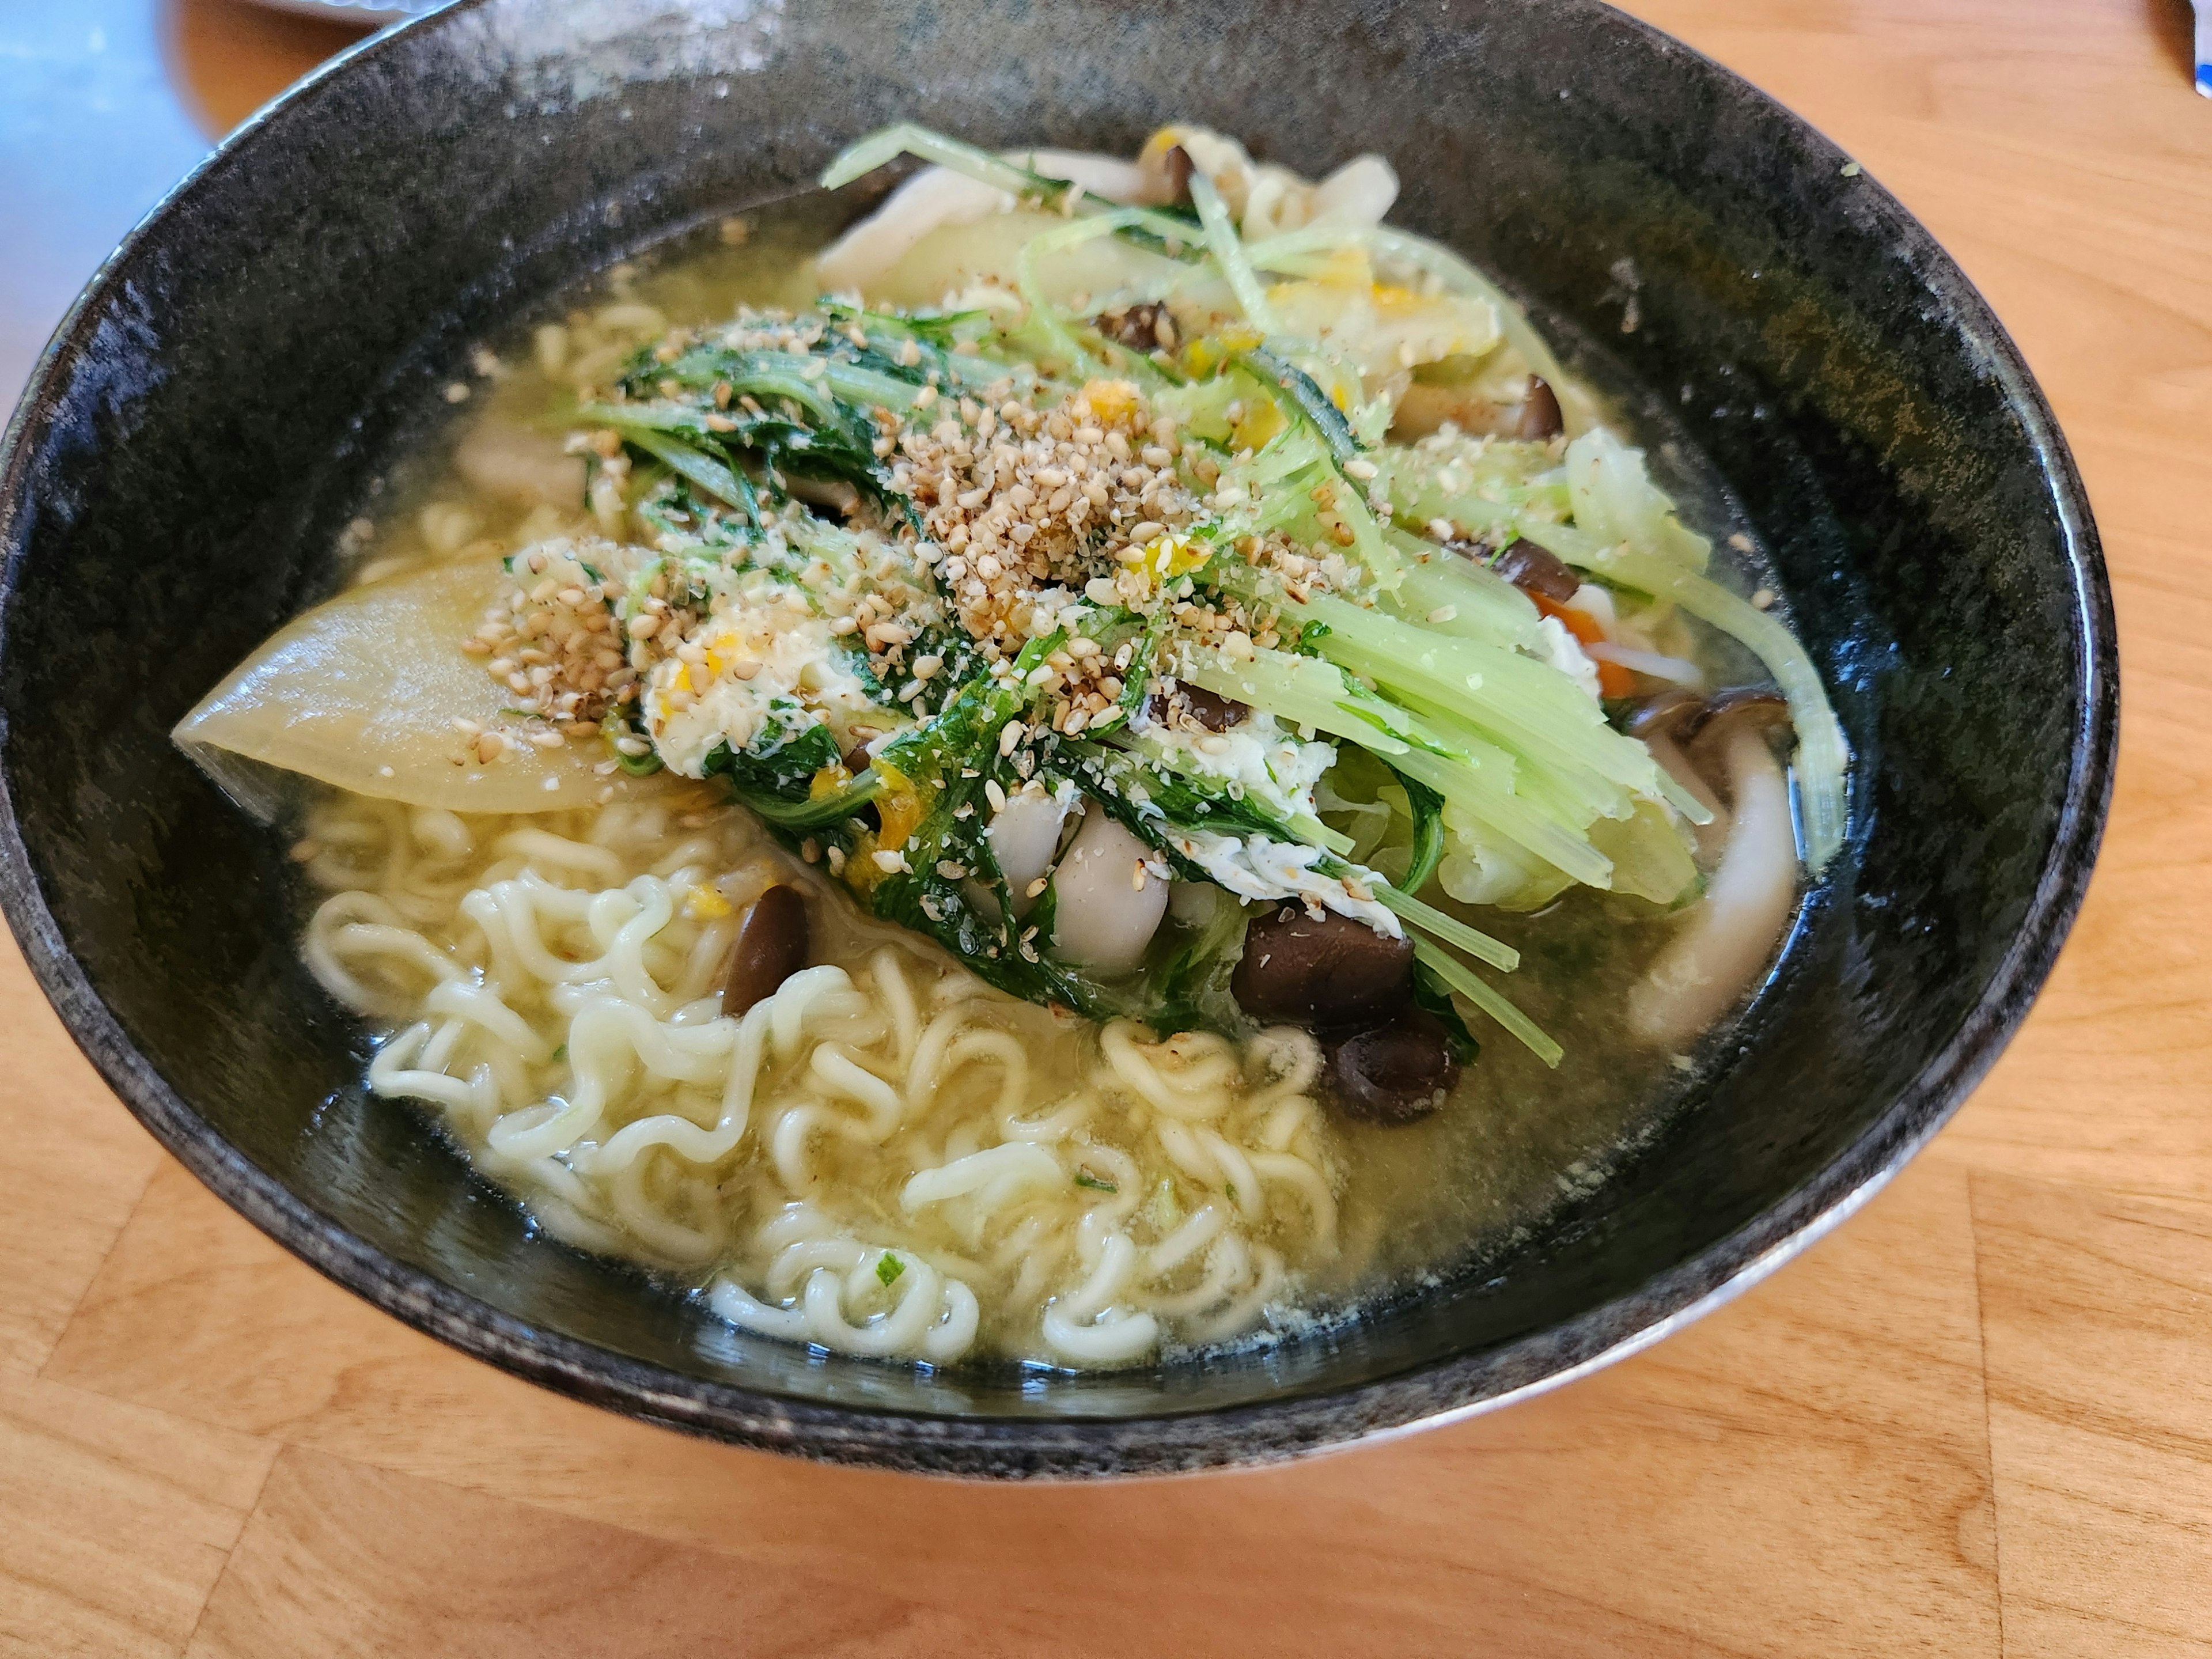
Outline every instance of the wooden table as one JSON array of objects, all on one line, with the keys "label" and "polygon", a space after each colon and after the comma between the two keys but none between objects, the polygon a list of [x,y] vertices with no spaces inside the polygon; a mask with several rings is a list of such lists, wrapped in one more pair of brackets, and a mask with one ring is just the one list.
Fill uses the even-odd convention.
[{"label": "wooden table", "polygon": [[[2206,872],[2212,805],[2212,109],[2189,91],[2181,0],[1640,0],[1638,10],[1761,83],[1838,139],[1932,227],[2013,328],[2074,442],[2105,534],[2123,628],[2127,724],[2112,829],[2086,910],[2042,1001],[1994,1074],[1932,1148],[1861,1215],[1766,1285],[1656,1350],[1559,1393],[1469,1425],[1284,1470],[1098,1488],[998,1489],[811,1467],[675,1437],[546,1394],[440,1347],[320,1279],[231,1213],[150,1142],[77,1055],[10,949],[0,969],[0,1650],[33,1654],[1292,1654],[2118,1656],[2212,1652],[2212,969]],[[238,0],[8,0],[0,31],[0,374],[11,382],[108,236],[198,147],[183,111],[225,120],[331,45],[330,35],[274,25],[249,35]],[[163,51],[202,77],[193,100],[168,92]],[[76,267],[34,292],[41,250]]]}]

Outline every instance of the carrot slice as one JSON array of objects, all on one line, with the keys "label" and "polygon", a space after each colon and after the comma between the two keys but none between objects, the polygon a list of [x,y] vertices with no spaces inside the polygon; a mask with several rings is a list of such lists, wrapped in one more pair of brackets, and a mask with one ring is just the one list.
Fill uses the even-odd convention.
[{"label": "carrot slice", "polygon": [[[1529,592],[1528,596],[1542,615],[1556,618],[1584,646],[1607,643],[1607,636],[1600,622],[1587,611],[1559,604],[1540,594]],[[1598,659],[1595,663],[1601,696],[1607,699],[1626,697],[1633,694],[1634,682],[1630,671],[1620,664]]]}]

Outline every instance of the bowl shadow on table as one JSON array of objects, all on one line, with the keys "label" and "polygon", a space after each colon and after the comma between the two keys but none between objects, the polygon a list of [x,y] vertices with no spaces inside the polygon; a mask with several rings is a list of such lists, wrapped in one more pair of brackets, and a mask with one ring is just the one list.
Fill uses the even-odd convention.
[{"label": "bowl shadow on table", "polygon": [[2166,58],[2178,71],[2185,84],[2193,84],[2196,76],[2195,24],[2192,0],[2144,0],[2147,26]]},{"label": "bowl shadow on table", "polygon": [[[659,1420],[807,1454],[1002,1474],[1098,1473],[1285,1455],[1540,1382],[1595,1358],[1708,1294],[1890,1170],[1938,1124],[2026,1007],[2086,874],[2081,814],[2101,811],[2111,665],[2078,644],[2110,616],[2069,465],[2003,343],[1948,262],[1826,143],[1688,54],[1594,8],[1468,4],[1448,31],[1385,7],[1359,13],[1346,52],[1371,77],[1422,61],[1440,91],[1417,109],[1357,99],[1321,113],[1258,96],[1257,69],[1185,62],[1191,32],[1252,27],[1248,8],[1199,5],[1140,31],[1113,14],[1018,8],[912,16],[894,40],[815,9],[756,39],[708,29],[620,39],[641,4],[609,6],[574,57],[522,42],[520,6],[482,7],[456,61],[436,58],[427,30],[382,46],[375,70],[325,82],[144,245],[94,318],[24,485],[0,671],[7,786],[52,930],[31,941],[46,984],[142,1116],[248,1216],[404,1318],[555,1386]],[[337,579],[329,551],[473,341],[575,279],[686,226],[800,191],[840,139],[915,109],[995,145],[1037,140],[1129,152],[1164,118],[1211,120],[1308,172],[1381,147],[1407,175],[1399,218],[1504,274],[1547,328],[1662,398],[1758,526],[1858,756],[1852,838],[1747,1018],[1705,1043],[1662,1135],[1515,1250],[1347,1328],[1127,1376],[1041,1377],[994,1367],[935,1375],[819,1356],[732,1332],[629,1270],[539,1239],[405,1109],[362,1097],[363,1037],[299,965],[283,842],[246,823],[167,744],[173,720],[261,637]],[[1507,84],[1474,73],[1497,50],[1523,70]],[[776,72],[730,100],[750,52]]]},{"label": "bowl shadow on table", "polygon": [[179,85],[196,121],[211,139],[221,137],[315,66],[360,41],[371,29],[271,8],[256,0],[164,0],[161,33],[169,71]]}]

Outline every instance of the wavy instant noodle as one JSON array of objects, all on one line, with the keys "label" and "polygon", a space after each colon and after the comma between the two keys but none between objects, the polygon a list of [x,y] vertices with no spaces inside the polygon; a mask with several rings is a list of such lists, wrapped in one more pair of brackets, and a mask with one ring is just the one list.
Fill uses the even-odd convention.
[{"label": "wavy instant noodle", "polygon": [[857,927],[842,949],[735,1019],[721,1014],[716,987],[742,906],[789,873],[756,825],[737,812],[653,804],[520,817],[477,817],[354,798],[318,808],[299,850],[311,880],[331,891],[308,925],[307,961],[333,997],[392,1029],[368,1073],[376,1093],[426,1103],[483,1172],[518,1194],[550,1233],[576,1245],[695,1275],[710,1268],[709,1304],[733,1324],[842,1352],[949,1363],[976,1345],[1068,1365],[1129,1363],[1168,1345],[1212,1343],[1246,1333],[1300,1272],[1336,1260],[1336,1151],[1312,1092],[1319,1052],[1306,1033],[1284,1029],[1244,1046],[1202,1032],[1160,1040],[1127,1022],[1097,1029],[999,994],[900,929]]}]

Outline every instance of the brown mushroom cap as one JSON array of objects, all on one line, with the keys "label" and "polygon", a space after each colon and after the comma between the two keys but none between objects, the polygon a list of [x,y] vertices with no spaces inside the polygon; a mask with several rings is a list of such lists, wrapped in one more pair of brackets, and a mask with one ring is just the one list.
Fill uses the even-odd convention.
[{"label": "brown mushroom cap", "polygon": [[1738,732],[1754,731],[1768,734],[1792,725],[1787,702],[1778,692],[1764,688],[1740,688],[1720,691],[1706,701],[1703,712],[1678,735],[1686,759],[1725,801],[1733,799],[1726,755],[1731,739]]},{"label": "brown mushroom cap", "polygon": [[1247,928],[1243,953],[1232,975],[1231,991],[1239,1006],[1255,1018],[1325,1030],[1370,1024],[1386,1019],[1412,1000],[1413,947],[1409,939],[1389,938],[1358,921],[1326,910],[1316,919],[1297,904],[1287,904],[1257,916]]},{"label": "brown mushroom cap", "polygon": [[1734,688],[1705,697],[1680,688],[1662,692],[1634,704],[1623,727],[1629,736],[1664,746],[1670,744],[1716,801],[1732,805],[1732,790],[1726,750],[1735,732],[1746,730],[1770,732],[1788,727],[1792,723],[1785,698],[1769,688]]},{"label": "brown mushroom cap", "polygon": [[1164,159],[1170,204],[1187,203],[1190,198],[1189,182],[1196,169],[1192,156],[1178,143],[1169,150]]},{"label": "brown mushroom cap", "polygon": [[1252,712],[1248,705],[1188,684],[1180,684],[1172,696],[1155,692],[1146,704],[1147,717],[1157,724],[1168,724],[1179,714],[1185,715],[1209,732],[1222,732],[1243,722]]},{"label": "brown mushroom cap", "polygon": [[1442,1023],[1426,1011],[1410,1007],[1388,1024],[1328,1043],[1325,1051],[1325,1066],[1331,1100],[1346,1116],[1390,1126],[1404,1125],[1430,1115],[1443,1104],[1460,1070]]},{"label": "brown mushroom cap", "polygon": [[1562,560],[1545,548],[1523,538],[1513,541],[1491,561],[1491,568],[1523,591],[1537,594],[1561,605],[1575,597],[1583,584],[1580,577]]},{"label": "brown mushroom cap", "polygon": [[786,980],[805,967],[810,950],[810,931],[804,897],[795,887],[779,885],[769,888],[754,904],[742,925],[726,972],[723,994],[723,1012],[735,1017],[775,993]]},{"label": "brown mushroom cap", "polygon": [[1624,726],[1628,735],[1639,738],[1660,736],[1677,738],[1704,719],[1706,708],[1705,699],[1686,690],[1674,689],[1659,693],[1632,704]]},{"label": "brown mushroom cap", "polygon": [[1547,441],[1564,433],[1564,414],[1555,392],[1542,377],[1531,374],[1513,435],[1523,441]]},{"label": "brown mushroom cap", "polygon": [[1173,349],[1177,337],[1173,320],[1164,301],[1147,301],[1115,308],[1101,313],[1093,319],[1093,326],[1106,337],[1137,351],[1149,353],[1156,349]]}]

